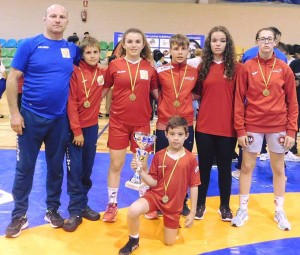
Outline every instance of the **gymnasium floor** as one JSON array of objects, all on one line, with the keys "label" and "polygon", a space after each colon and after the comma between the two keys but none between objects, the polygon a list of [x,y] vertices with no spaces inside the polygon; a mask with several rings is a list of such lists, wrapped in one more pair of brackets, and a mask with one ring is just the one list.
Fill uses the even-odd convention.
[{"label": "gymnasium floor", "polygon": [[[219,204],[217,180],[217,169],[212,169],[211,180],[207,203],[207,213],[202,221],[196,221],[191,229],[180,228],[176,245],[169,247],[163,246],[163,224],[161,219],[149,221],[142,217],[140,247],[132,254],[181,255],[195,255],[199,254],[220,255],[238,254],[249,255],[292,255],[300,254],[300,205],[299,201],[300,187],[300,163],[288,162],[286,169],[287,181],[285,205],[287,215],[292,225],[292,230],[288,232],[279,230],[273,219],[274,206],[273,202],[272,175],[268,161],[258,161],[254,174],[249,205],[249,221],[241,228],[232,228],[229,223],[222,222],[217,212]],[[102,221],[94,222],[84,221],[74,233],[68,233],[60,229],[53,229],[43,220],[45,212],[45,183],[46,165],[43,151],[42,150],[37,161],[36,170],[33,187],[30,197],[30,203],[28,212],[29,228],[23,231],[20,237],[13,239],[4,238],[5,229],[10,221],[10,214],[13,207],[10,194],[14,177],[15,157],[14,141],[15,137],[9,127],[9,120],[7,116],[0,121],[0,179],[0,255],[35,255],[39,254],[76,255],[109,255],[118,254],[118,250],[127,242],[128,234],[126,223],[126,214],[127,208],[138,196],[138,192],[124,187],[124,183],[131,177],[133,173],[129,166],[131,155],[127,155],[126,163],[122,172],[120,192],[118,197],[119,203],[119,210],[117,222],[110,224]],[[105,147],[107,131],[104,131],[98,141],[99,152],[97,154],[92,178],[94,183],[89,195],[89,203],[92,208],[100,212],[102,217],[107,201],[106,179],[109,160],[109,156]],[[238,206],[238,181],[233,178],[231,208],[235,212]],[[66,191],[66,184],[64,181],[60,212],[66,218],[68,217],[67,206],[69,200]],[[103,130],[108,120],[104,118],[99,121],[100,127],[99,132]],[[0,104],[0,110],[2,110],[3,102],[1,99]],[[184,217],[181,221],[183,226]]]}]

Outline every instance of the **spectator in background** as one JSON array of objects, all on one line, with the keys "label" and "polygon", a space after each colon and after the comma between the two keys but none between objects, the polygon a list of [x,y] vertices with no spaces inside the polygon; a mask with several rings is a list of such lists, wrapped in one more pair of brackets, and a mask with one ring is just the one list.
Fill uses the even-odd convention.
[{"label": "spectator in background", "polygon": [[67,39],[68,42],[72,42],[78,46],[80,45],[79,37],[76,35],[71,35],[73,36],[69,36]]},{"label": "spectator in background", "polygon": [[168,63],[164,58],[164,54],[162,53],[158,50],[159,51],[156,51],[153,55],[155,63],[156,68],[160,66]]},{"label": "spectator in background", "polygon": [[[296,86],[297,97],[299,113],[300,111],[300,59],[295,59],[290,63],[290,67],[292,70],[295,76]],[[295,139],[295,144],[291,149],[290,151],[295,154],[298,154],[299,152],[297,149],[297,133]],[[298,115],[298,127],[297,132],[299,132],[300,120],[300,115]],[[295,51],[296,54],[300,54],[300,47],[297,47]],[[300,157],[298,157],[296,158],[300,158]]]},{"label": "spectator in background", "polygon": [[198,48],[197,47],[194,51],[194,53],[191,57],[193,58],[187,59],[187,64],[192,66],[196,68],[197,68],[202,61],[202,57],[203,53],[202,49]]},{"label": "spectator in background", "polygon": [[284,53],[287,58],[287,64],[290,65],[290,64],[295,58],[290,54],[288,45],[285,44],[281,42],[279,42],[277,48],[283,53]]},{"label": "spectator in background", "polygon": [[89,32],[84,32],[84,38],[83,39],[90,37]]},{"label": "spectator in background", "polygon": [[[1,99],[3,94],[6,89],[6,84],[7,74],[6,69],[2,62],[1,57],[1,44],[0,47],[0,99]],[[0,118],[4,118],[4,115],[0,114]]]}]

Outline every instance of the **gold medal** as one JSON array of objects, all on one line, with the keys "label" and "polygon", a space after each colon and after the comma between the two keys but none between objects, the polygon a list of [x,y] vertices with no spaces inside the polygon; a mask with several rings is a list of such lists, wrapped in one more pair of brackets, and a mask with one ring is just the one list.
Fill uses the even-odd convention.
[{"label": "gold medal", "polygon": [[85,108],[89,108],[90,106],[90,102],[87,100],[86,100],[83,105],[84,105]]},{"label": "gold medal", "polygon": [[266,77],[265,77],[260,64],[259,59],[258,60],[258,64],[260,71],[262,77],[265,85],[265,88],[262,93],[265,97],[269,96],[270,92],[268,88],[268,87],[272,73],[273,70],[276,63],[276,58],[275,58],[273,63],[272,68],[270,71],[268,78],[268,80],[266,80]]},{"label": "gold medal", "polygon": [[130,67],[127,60],[124,58],[126,62],[127,66],[130,79],[131,87],[131,91],[133,92],[129,95],[129,99],[132,101],[135,101],[136,99],[136,95],[134,93],[135,86],[136,84],[137,78],[139,71],[140,64],[141,60],[139,60],[135,76],[134,81],[133,81],[131,72]]},{"label": "gold medal", "polygon": [[91,105],[90,100],[89,102],[89,97],[91,89],[94,83],[95,79],[97,75],[98,68],[96,68],[91,84],[89,89],[87,91],[87,84],[86,86],[87,78],[86,80],[81,69],[80,68],[79,66],[78,68],[81,73],[82,79],[82,80],[84,87],[86,98],[86,99],[83,104],[83,105],[85,108],[89,108]]},{"label": "gold medal", "polygon": [[177,108],[181,105],[179,101],[177,100],[175,100],[173,104],[173,106]]},{"label": "gold medal", "polygon": [[136,99],[136,95],[133,93],[131,93],[129,97],[129,98],[131,101],[135,101]]},{"label": "gold medal", "polygon": [[179,90],[177,91],[175,82],[173,73],[171,63],[170,65],[171,69],[170,69],[173,85],[174,90],[176,98],[174,102],[173,101],[173,106],[176,108],[180,107],[181,104],[179,100],[178,101],[179,95],[183,86],[184,81],[186,74],[187,70],[187,66],[186,64],[184,74],[183,76],[179,86]]},{"label": "gold medal", "polygon": [[165,195],[162,197],[162,201],[164,204],[168,203],[169,199],[167,195]]},{"label": "gold medal", "polygon": [[271,93],[270,92],[268,89],[264,89],[263,91],[263,95],[266,96],[267,96]]}]

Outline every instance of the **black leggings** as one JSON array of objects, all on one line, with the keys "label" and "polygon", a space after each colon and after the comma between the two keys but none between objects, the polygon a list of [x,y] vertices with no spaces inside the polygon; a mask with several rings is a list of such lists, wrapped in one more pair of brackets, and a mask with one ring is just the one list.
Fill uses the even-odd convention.
[{"label": "black leggings", "polygon": [[207,134],[195,131],[195,136],[197,148],[200,173],[201,185],[198,186],[198,200],[197,205],[205,204],[208,188],[209,187],[211,170],[215,156],[216,160],[218,169],[218,181],[220,196],[220,205],[229,206],[231,190],[232,179],[231,174],[231,169],[232,157],[236,144],[237,138],[233,137],[227,137]]}]

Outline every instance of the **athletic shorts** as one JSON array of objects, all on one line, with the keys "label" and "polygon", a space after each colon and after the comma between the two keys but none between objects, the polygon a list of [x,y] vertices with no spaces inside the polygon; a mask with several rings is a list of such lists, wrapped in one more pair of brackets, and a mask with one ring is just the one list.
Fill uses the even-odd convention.
[{"label": "athletic shorts", "polygon": [[142,197],[146,199],[149,205],[149,212],[160,210],[163,212],[163,218],[164,226],[171,229],[178,229],[179,227],[179,222],[181,214],[182,213],[172,213],[172,215],[166,213],[157,206],[156,199],[153,194],[152,194],[148,192]]},{"label": "athletic shorts", "polygon": [[[115,150],[119,150],[126,149],[130,144],[130,150],[135,153],[138,147],[136,143],[133,138],[133,133],[136,132],[141,132],[150,133],[150,121],[148,125],[140,126],[133,126],[125,124],[124,124],[115,118],[111,116],[109,120],[109,124],[108,139],[107,145],[110,149]],[[149,152],[153,151],[153,146],[151,146],[145,150]]]},{"label": "athletic shorts", "polygon": [[255,153],[259,153],[261,150],[262,145],[264,136],[266,137],[266,141],[268,146],[268,150],[275,153],[284,153],[288,150],[285,150],[284,145],[285,138],[286,134],[285,130],[284,132],[272,133],[257,133],[247,132],[248,140],[248,145],[245,149],[244,147],[243,150],[248,152]]}]

